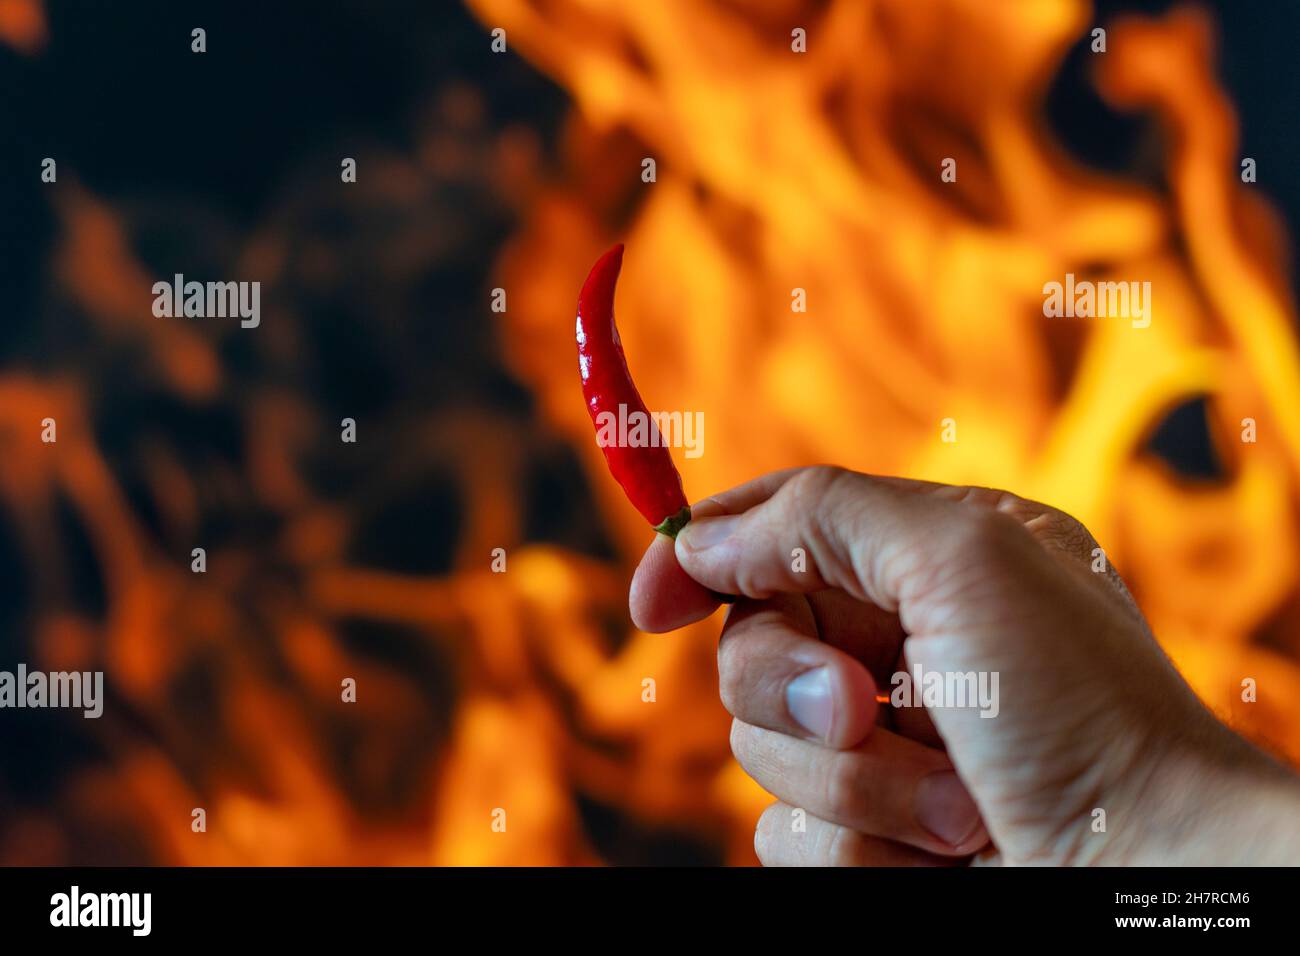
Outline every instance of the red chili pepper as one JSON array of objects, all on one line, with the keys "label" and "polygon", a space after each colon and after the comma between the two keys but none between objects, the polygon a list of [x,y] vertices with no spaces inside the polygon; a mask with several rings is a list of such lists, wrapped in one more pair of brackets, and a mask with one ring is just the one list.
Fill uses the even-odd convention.
[{"label": "red chili pepper", "polygon": [[634,506],[658,532],[674,538],[692,515],[668,447],[658,440],[659,434],[632,380],[614,320],[614,292],[622,261],[623,244],[616,245],[602,256],[593,267],[581,291],[578,302],[576,332],[580,374],[589,413],[598,433],[609,426],[609,417],[602,425],[601,416],[613,416],[612,422],[628,421],[638,411],[650,425],[648,433],[652,440],[634,447],[615,441],[600,442],[610,471]]}]

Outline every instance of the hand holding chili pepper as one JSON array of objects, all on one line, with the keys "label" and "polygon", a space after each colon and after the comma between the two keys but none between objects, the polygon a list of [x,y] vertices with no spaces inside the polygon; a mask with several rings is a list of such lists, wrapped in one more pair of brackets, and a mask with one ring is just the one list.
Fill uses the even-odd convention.
[{"label": "hand holding chili pepper", "polygon": [[[819,466],[769,474],[708,499],[716,517],[699,510],[674,542],[674,574],[686,570],[702,586],[742,593],[723,628],[718,650],[720,697],[734,718],[731,747],[742,768],[778,800],[759,819],[754,846],[768,865],[949,865],[979,853],[986,864],[1300,864],[1300,778],[1237,736],[1202,705],[1162,652],[1117,572],[1093,572],[1095,540],[1079,522],[1054,508],[1000,491],[863,475]],[[646,555],[633,583],[633,617],[651,624],[695,619],[678,609],[680,586],[663,575],[663,557]],[[944,679],[918,698],[923,674]],[[795,568],[789,558],[799,548],[808,562]],[[795,808],[803,812],[804,828],[790,826]],[[1109,817],[1110,827],[1097,828],[1099,808]]]}]

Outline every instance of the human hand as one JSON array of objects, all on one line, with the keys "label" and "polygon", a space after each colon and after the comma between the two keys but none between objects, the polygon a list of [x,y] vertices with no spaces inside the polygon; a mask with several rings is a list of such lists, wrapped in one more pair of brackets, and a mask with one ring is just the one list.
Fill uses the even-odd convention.
[{"label": "human hand", "polygon": [[[667,631],[711,614],[718,605],[710,591],[741,595],[728,615],[718,650],[722,702],[733,716],[732,749],[743,768],[778,800],[759,821],[755,847],[764,864],[930,864],[964,862],[977,852],[981,862],[1064,864],[1300,862],[1296,834],[1285,824],[1300,808],[1296,778],[1225,728],[1202,706],[1157,645],[1129,592],[1107,561],[1094,573],[1100,551],[1085,528],[1063,513],[1000,491],[939,485],[818,467],[770,474],[702,502],[675,542],[656,537],[635,575],[629,600],[634,621],[645,631]],[[995,707],[904,707],[879,706],[876,695],[892,692],[891,675],[919,666],[927,673],[984,675],[998,692]],[[806,831],[793,827],[795,807],[806,812]]]}]

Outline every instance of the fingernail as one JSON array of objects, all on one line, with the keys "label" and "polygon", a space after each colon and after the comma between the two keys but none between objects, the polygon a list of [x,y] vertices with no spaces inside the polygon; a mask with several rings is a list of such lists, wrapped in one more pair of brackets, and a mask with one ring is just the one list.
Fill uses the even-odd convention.
[{"label": "fingernail", "polygon": [[730,536],[737,526],[739,520],[739,516],[723,516],[725,517],[695,519],[688,523],[678,534],[677,541],[690,551],[703,551],[715,546]]},{"label": "fingernail", "polygon": [[803,728],[823,741],[829,736],[833,715],[833,703],[829,671],[825,666],[801,674],[788,683],[786,689],[786,700],[789,713]]},{"label": "fingernail", "polygon": [[916,795],[916,813],[918,821],[925,829],[951,846],[958,846],[971,837],[980,823],[980,812],[955,772],[944,771],[931,774],[919,782]]},{"label": "fingernail", "polygon": [[693,519],[699,520],[712,517],[723,516],[727,514],[727,510],[720,502],[711,497],[703,499],[692,506],[692,513]]}]

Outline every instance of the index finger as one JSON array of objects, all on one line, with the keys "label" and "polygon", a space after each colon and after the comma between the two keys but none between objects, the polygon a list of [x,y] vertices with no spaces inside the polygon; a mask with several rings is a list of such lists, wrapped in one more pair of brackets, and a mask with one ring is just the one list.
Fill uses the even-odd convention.
[{"label": "index finger", "polygon": [[977,548],[993,561],[1038,546],[1018,520],[998,510],[971,508],[935,495],[919,495],[894,484],[842,469],[820,466],[803,470],[785,480],[771,497],[741,514],[691,521],[675,540],[676,557],[688,574],[707,588],[762,599],[778,593],[809,593],[833,586],[885,610],[906,615],[911,600],[933,581],[925,572],[943,564],[946,558]]}]

